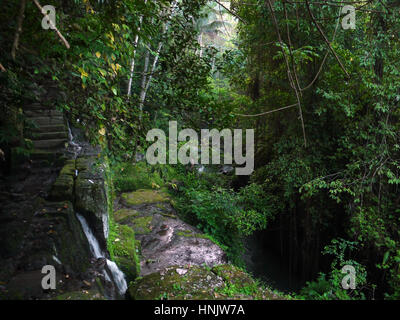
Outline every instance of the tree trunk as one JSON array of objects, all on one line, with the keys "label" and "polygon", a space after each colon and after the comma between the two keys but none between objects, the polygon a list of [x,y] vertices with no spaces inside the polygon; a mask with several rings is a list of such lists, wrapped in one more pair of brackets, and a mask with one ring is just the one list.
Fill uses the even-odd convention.
[{"label": "tree trunk", "polygon": [[148,69],[150,57],[150,52],[151,51],[147,50],[145,58],[145,62],[144,66],[142,79],[141,86],[141,90],[139,104],[140,114],[140,118],[141,120],[143,108],[146,95],[147,77],[148,73]]},{"label": "tree trunk", "polygon": [[[131,93],[133,78],[135,66],[135,59],[136,51],[138,47],[139,37],[139,33],[141,29],[141,25],[143,20],[143,14],[139,19],[139,25],[135,39],[133,56],[131,62],[130,76],[128,86],[128,92],[127,94],[129,98],[131,95]],[[147,0],[145,0],[144,2],[146,5],[147,1]]]}]

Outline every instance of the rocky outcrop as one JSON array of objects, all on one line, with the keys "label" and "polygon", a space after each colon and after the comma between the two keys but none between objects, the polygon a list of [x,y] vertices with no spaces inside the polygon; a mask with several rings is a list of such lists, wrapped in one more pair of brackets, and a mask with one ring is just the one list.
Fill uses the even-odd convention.
[{"label": "rocky outcrop", "polygon": [[[137,241],[135,246],[140,262],[140,275],[129,287],[128,291],[130,298],[137,300],[178,299],[210,300],[221,299],[283,299],[267,288],[263,288],[244,271],[228,263],[224,251],[207,236],[203,234],[197,229],[181,220],[178,216],[167,193],[161,190],[141,189],[133,192],[123,193],[115,200],[113,214],[114,228],[122,229],[131,234],[131,241]],[[135,259],[120,261],[115,259],[128,273],[129,269],[137,271],[137,254]],[[117,246],[121,243],[121,239],[114,239],[112,246]]]},{"label": "rocky outcrop", "polygon": [[76,170],[75,193],[75,207],[76,211],[85,216],[98,239],[104,242],[101,244],[105,246],[105,240],[108,236],[108,215],[107,210],[108,206],[108,202],[105,185],[104,165],[96,163],[95,158],[91,157],[87,158],[78,158],[76,161]]},{"label": "rocky outcrop", "polygon": [[248,274],[234,266],[227,264],[209,268],[195,265],[191,266],[181,266],[177,265],[168,267],[160,271],[145,276],[140,278],[131,285],[129,289],[130,296],[137,300],[157,300],[161,299],[176,300],[227,300],[225,299],[250,300],[255,299],[272,300],[283,299],[266,288],[261,288]]},{"label": "rocky outcrop", "polygon": [[198,230],[179,219],[174,210],[166,193],[158,190],[139,190],[129,193],[123,193],[119,198],[114,215],[114,220],[120,225],[129,227],[134,231],[136,240],[140,241],[141,257],[140,267],[141,271],[139,275],[144,276],[162,270],[172,265],[205,265],[211,267],[218,264],[226,263],[226,256],[223,250]]}]

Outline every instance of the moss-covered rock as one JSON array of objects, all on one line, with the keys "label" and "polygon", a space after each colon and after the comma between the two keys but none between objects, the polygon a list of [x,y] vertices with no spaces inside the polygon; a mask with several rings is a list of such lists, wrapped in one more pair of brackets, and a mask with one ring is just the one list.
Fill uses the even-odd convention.
[{"label": "moss-covered rock", "polygon": [[124,208],[114,212],[114,219],[116,222],[120,222],[125,220],[137,217],[139,214],[139,212],[133,209],[130,209]]},{"label": "moss-covered rock", "polygon": [[64,200],[73,201],[74,197],[74,186],[75,164],[75,160],[68,160],[64,166],[61,170],[59,175],[52,187],[50,195],[51,200],[56,201],[62,201]]},{"label": "moss-covered rock", "polygon": [[98,290],[94,289],[90,290],[86,290],[74,291],[61,294],[51,299],[52,300],[106,300],[106,299]]},{"label": "moss-covered rock", "polygon": [[105,246],[105,238],[107,235],[107,230],[104,230],[104,226],[108,224],[108,202],[104,178],[104,174],[100,170],[100,168],[94,166],[94,159],[90,158],[78,158],[76,161],[76,167],[78,171],[78,176],[75,181],[75,210],[84,216],[93,230],[97,238],[102,246]]},{"label": "moss-covered rock", "polygon": [[247,299],[270,300],[275,300],[286,299],[279,294],[273,292],[269,289],[260,284],[251,277],[248,273],[241,269],[233,265],[229,264],[221,265],[215,266],[210,270],[213,272],[224,280],[225,286],[222,290],[218,290],[219,293],[223,295],[229,299]]},{"label": "moss-covered rock", "polygon": [[[34,210],[29,212],[32,217],[29,223],[21,221],[21,225],[27,225],[22,238],[22,245],[19,246],[18,254],[5,261],[0,260],[2,267],[11,270],[11,274],[5,274],[6,278],[0,279],[0,281],[4,281],[6,291],[3,295],[3,299],[39,299],[44,298],[45,293],[40,286],[42,277],[41,268],[46,265],[53,265],[56,269],[56,275],[59,277],[64,274],[68,274],[69,279],[81,279],[91,267],[90,262],[91,257],[88,242],[78,221],[74,212],[72,203],[67,201],[61,202],[54,202],[38,201],[37,206]],[[57,282],[57,289],[63,285]],[[7,261],[12,262],[12,265],[8,265]]]},{"label": "moss-covered rock", "polygon": [[150,233],[151,229],[151,225],[153,218],[152,216],[139,216],[140,214],[137,210],[124,208],[119,210],[114,213],[114,220],[119,223],[123,225],[130,226],[136,234],[146,234]]},{"label": "moss-covered rock", "polygon": [[227,282],[240,288],[243,288],[255,284],[254,280],[250,277],[247,273],[231,264],[223,264],[225,265],[220,265],[212,267],[212,271],[219,276],[220,276]]},{"label": "moss-covered rock", "polygon": [[115,224],[113,229],[112,238],[109,242],[109,249],[112,255],[114,260],[120,268],[124,273],[128,282],[132,281],[136,279],[140,272],[140,267],[139,252],[137,244],[135,240],[135,235],[133,230],[127,226],[123,225]]},{"label": "moss-covered rock", "polygon": [[102,213],[107,210],[107,204],[105,192],[104,187],[104,183],[102,180],[98,180],[86,179],[78,176],[75,187],[76,203],[75,201],[77,211],[80,212],[93,214],[101,217]]},{"label": "moss-covered rock", "polygon": [[73,201],[74,197],[74,180],[73,176],[69,175],[60,175],[55,182],[52,187],[52,189],[50,195],[51,200],[56,201],[60,201],[64,200]]},{"label": "moss-covered rock", "polygon": [[170,201],[166,193],[160,190],[146,190],[142,189],[134,192],[128,193],[123,193],[122,196],[123,201],[128,205],[132,206],[145,204],[163,202],[168,202]]},{"label": "moss-covered rock", "polygon": [[63,168],[61,169],[60,174],[61,175],[68,175],[73,176],[75,175],[76,165],[75,160],[67,160]]},{"label": "moss-covered rock", "polygon": [[222,279],[208,269],[200,266],[193,266],[189,268],[178,266],[171,266],[162,271],[151,274],[138,279],[129,287],[129,294],[132,299],[137,300],[155,300],[165,298],[172,300],[192,299],[195,300],[210,300],[218,298],[218,292],[216,296],[216,289],[225,287]]},{"label": "moss-covered rock", "polygon": [[131,298],[137,300],[153,300],[162,299],[177,300],[188,299],[192,300],[243,299],[258,299],[269,300],[284,299],[284,297],[278,295],[260,285],[255,281],[244,271],[230,264],[223,264],[215,267],[211,269],[203,266],[171,266],[161,271],[150,274],[138,279],[130,285],[128,291]]},{"label": "moss-covered rock", "polygon": [[146,216],[144,217],[137,217],[132,219],[131,221],[133,230],[138,234],[147,234],[151,232],[151,225],[153,218],[152,216]]}]

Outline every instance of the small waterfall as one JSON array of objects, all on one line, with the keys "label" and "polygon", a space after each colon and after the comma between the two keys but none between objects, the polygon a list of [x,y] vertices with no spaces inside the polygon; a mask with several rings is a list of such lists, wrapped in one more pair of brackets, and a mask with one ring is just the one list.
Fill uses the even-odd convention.
[{"label": "small waterfall", "polygon": [[112,261],[107,259],[107,265],[113,276],[114,283],[115,283],[118,289],[121,296],[123,296],[127,290],[127,284],[126,282],[124,273],[119,269],[116,263]]},{"label": "small waterfall", "polygon": [[69,122],[70,121],[67,121],[68,133],[69,141],[69,145],[71,148],[74,155],[74,158],[75,160],[81,151],[82,149],[82,147],[74,141],[74,139],[71,128]]},{"label": "small waterfall", "polygon": [[85,234],[88,240],[90,247],[92,253],[95,258],[100,258],[104,257],[104,254],[100,248],[99,244],[93,233],[89,227],[86,220],[82,215],[78,214],[77,213],[77,218],[78,218],[81,224]]},{"label": "small waterfall", "polygon": [[[101,249],[99,243],[90,228],[85,218],[81,215],[77,213],[77,217],[81,224],[84,232],[88,240],[90,247],[92,253],[95,258],[105,258],[105,253]],[[127,285],[124,274],[118,267],[115,262],[106,259],[108,268],[111,274],[113,281],[117,287],[120,295],[123,296],[127,289]],[[105,269],[104,271],[105,279],[111,281]]]}]

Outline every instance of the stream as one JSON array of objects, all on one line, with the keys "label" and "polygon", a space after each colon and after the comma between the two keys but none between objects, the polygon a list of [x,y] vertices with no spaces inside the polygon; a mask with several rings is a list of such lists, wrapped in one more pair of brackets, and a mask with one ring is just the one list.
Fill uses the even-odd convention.
[{"label": "stream", "polygon": [[91,252],[94,258],[99,259],[105,259],[107,268],[104,269],[104,275],[106,280],[114,283],[118,290],[119,295],[122,297],[124,296],[127,289],[127,285],[124,274],[118,267],[115,262],[111,261],[106,258],[106,254],[101,249],[98,241],[91,230],[85,218],[81,214],[75,213],[82,226],[84,232],[88,240]]}]

